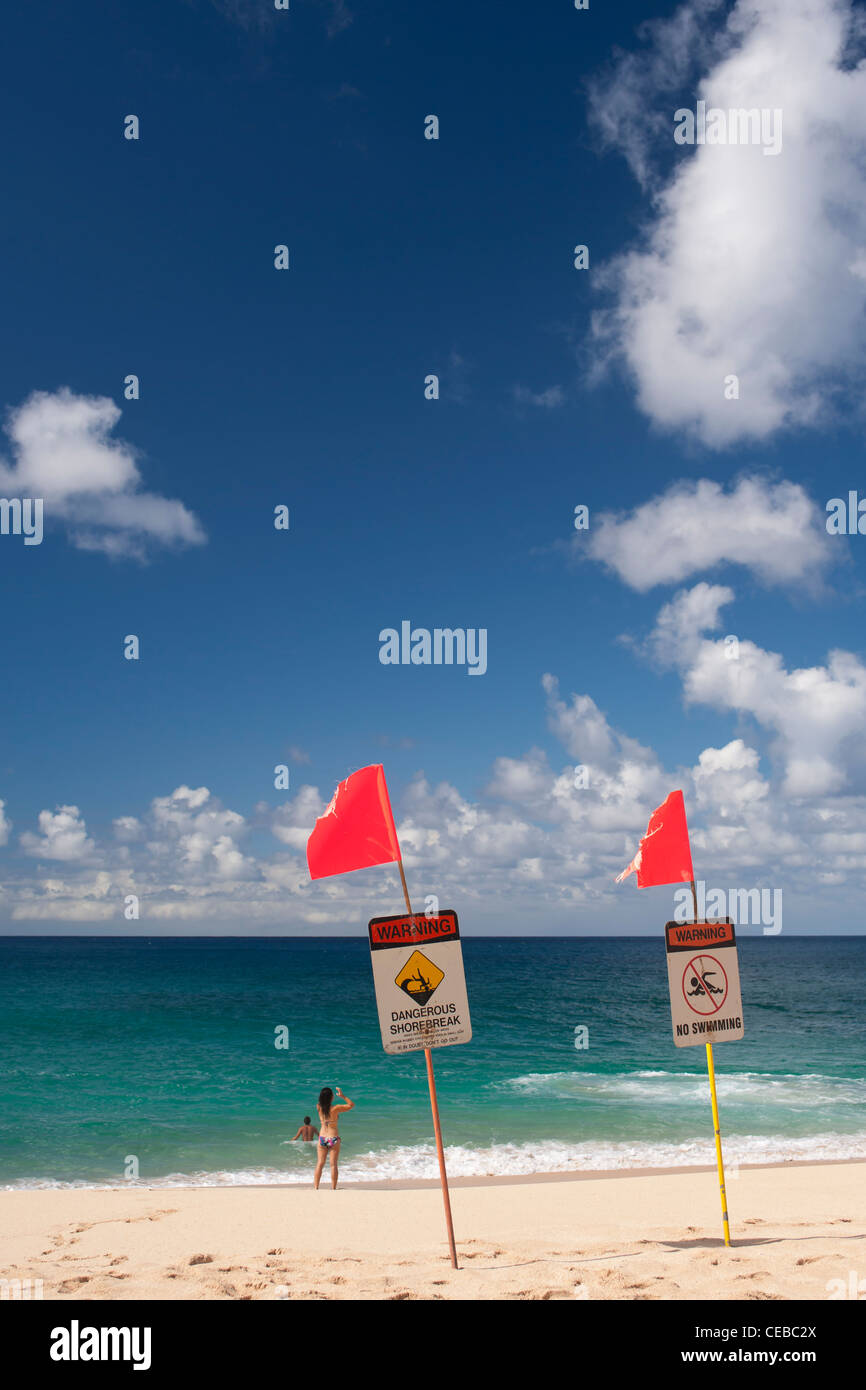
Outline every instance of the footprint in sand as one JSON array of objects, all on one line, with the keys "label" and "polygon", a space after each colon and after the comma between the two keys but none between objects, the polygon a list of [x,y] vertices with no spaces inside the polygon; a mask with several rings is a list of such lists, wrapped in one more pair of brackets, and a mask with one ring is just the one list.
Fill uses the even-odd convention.
[{"label": "footprint in sand", "polygon": [[[124,1224],[130,1224],[143,1221],[155,1221],[166,1215],[174,1214],[178,1209],[160,1209],[154,1212],[124,1219]],[[109,1223],[92,1223],[95,1224],[111,1224]]]}]

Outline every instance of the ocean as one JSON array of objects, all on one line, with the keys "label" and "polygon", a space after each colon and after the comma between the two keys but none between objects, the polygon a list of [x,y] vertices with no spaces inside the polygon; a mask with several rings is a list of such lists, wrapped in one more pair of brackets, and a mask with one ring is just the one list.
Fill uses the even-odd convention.
[{"label": "ocean", "polygon": [[[324,1084],[341,1086],[357,1107],[342,1120],[342,1182],[437,1177],[423,1053],[391,1058],[382,1049],[365,938],[36,938],[0,937],[0,1187],[128,1186],[130,1171],[146,1186],[309,1182],[315,1147],[291,1140]],[[671,1035],[663,938],[463,938],[473,1037],[469,1044],[436,1049],[433,1058],[450,1176],[523,1174],[714,1163],[713,1137],[704,1048],[675,1049]],[[746,1036],[714,1047],[726,1163],[866,1157],[866,937],[785,938],[742,935],[738,940]],[[288,1029],[288,1048],[275,1047],[280,1030]]]}]

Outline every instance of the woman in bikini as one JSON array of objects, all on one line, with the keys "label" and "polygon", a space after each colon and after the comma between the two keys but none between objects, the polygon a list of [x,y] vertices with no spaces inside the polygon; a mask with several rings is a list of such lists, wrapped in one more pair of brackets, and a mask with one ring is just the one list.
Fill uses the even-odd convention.
[{"label": "woman in bikini", "polygon": [[338,1131],[338,1114],[354,1109],[354,1104],[337,1086],[336,1093],[344,1103],[332,1106],[334,1092],[327,1086],[321,1091],[317,1105],[321,1128],[317,1148],[317,1159],[313,1185],[317,1190],[326,1158],[330,1151],[332,1189],[336,1189],[338,1177],[338,1157],[340,1142]]}]

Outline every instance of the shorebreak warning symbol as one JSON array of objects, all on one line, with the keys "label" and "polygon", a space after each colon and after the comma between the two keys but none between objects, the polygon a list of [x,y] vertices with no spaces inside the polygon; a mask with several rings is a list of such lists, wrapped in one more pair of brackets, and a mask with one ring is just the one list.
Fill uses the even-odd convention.
[{"label": "shorebreak warning symbol", "polygon": [[445,977],[444,972],[419,951],[415,949],[395,978],[395,982],[416,1004],[425,1005]]},{"label": "shorebreak warning symbol", "polygon": [[719,959],[711,955],[701,954],[691,958],[685,968],[682,979],[682,987],[687,1005],[695,1013],[706,1016],[717,1013],[723,1007],[728,991],[728,982],[727,975]]}]

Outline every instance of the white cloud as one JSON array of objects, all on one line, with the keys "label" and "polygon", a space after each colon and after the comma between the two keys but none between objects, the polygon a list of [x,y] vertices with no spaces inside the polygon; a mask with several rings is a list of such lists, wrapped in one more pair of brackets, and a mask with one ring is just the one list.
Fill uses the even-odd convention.
[{"label": "white cloud", "polygon": [[[673,146],[673,108],[667,137],[677,157],[675,170],[654,194],[652,217],[637,248],[608,265],[605,278],[616,305],[595,318],[596,345],[624,363],[636,386],[639,406],[659,428],[688,431],[712,448],[767,438],[785,426],[820,424],[840,385],[860,384],[866,329],[866,281],[862,274],[866,229],[866,65],[850,63],[851,0],[740,0],[728,14],[725,29],[709,35],[711,5],[685,5],[679,13],[681,49],[672,60],[672,71],[682,74],[695,54],[710,66],[694,95],[709,107],[782,110],[782,153],[768,158],[759,144]],[[659,80],[672,31],[668,27],[643,62],[631,55],[593,93],[593,101],[608,108],[607,135],[621,138],[639,174],[649,178],[645,144],[626,135],[625,117],[642,118],[635,106],[635,89],[655,107],[673,105],[669,83]],[[724,399],[724,379],[731,374],[739,376],[739,400]]]},{"label": "white cloud", "polygon": [[9,414],[6,431],[12,443],[14,463],[0,463],[0,487],[10,495],[43,499],[46,526],[56,519],[63,523],[73,544],[80,549],[100,551],[113,557],[128,556],[142,559],[153,546],[204,543],[204,531],[195,516],[180,502],[140,490],[142,481],[133,447],[109,437],[122,413],[110,398],[76,395],[65,387],[53,393],[36,391]]},{"label": "white cloud", "polygon": [[774,735],[774,750],[785,768],[782,789],[787,796],[811,798],[827,796],[855,786],[863,773],[862,732],[866,719],[866,667],[854,653],[831,650],[825,666],[787,670],[781,655],[764,649],[747,639],[739,639],[736,648],[701,636],[702,628],[718,626],[719,609],[733,597],[731,591],[701,584],[691,593],[679,593],[661,610],[650,644],[655,656],[680,669],[686,702],[751,716]]},{"label": "white cloud", "polygon": [[589,695],[573,695],[570,705],[560,698],[558,682],[554,676],[545,673],[541,681],[547,697],[548,726],[569,753],[578,760],[578,764],[599,771],[624,766],[657,767],[657,761],[652,751],[626,735],[615,731]]},{"label": "white cloud", "polygon": [[645,47],[635,53],[617,50],[615,60],[588,83],[589,117],[606,147],[620,150],[640,184],[647,187],[657,174],[660,148],[670,151],[672,107],[678,92],[694,77],[700,67],[706,67],[725,49],[724,36],[712,26],[726,0],[694,0],[681,6],[669,18],[645,20],[636,30]]},{"label": "white cloud", "polygon": [[0,846],[7,844],[12,826],[12,822],[6,817],[5,810],[5,801],[0,800]]},{"label": "white cloud", "polygon": [[324,813],[326,805],[317,788],[304,784],[292,799],[283,804],[274,814],[271,821],[271,830],[275,838],[299,852],[305,851],[306,842],[318,816]]},{"label": "white cloud", "polygon": [[245,819],[240,813],[225,809],[206,787],[194,789],[181,785],[170,796],[153,799],[150,818],[163,839],[151,841],[151,848],[156,852],[173,851],[183,869],[195,871],[215,870],[220,877],[241,879],[254,874],[254,863],[243,856],[235,842],[248,831]]},{"label": "white cloud", "polygon": [[[555,676],[544,676],[548,726],[564,750],[558,757],[536,746],[521,756],[504,755],[494,760],[487,786],[476,800],[419,772],[393,804],[415,909],[432,893],[474,923],[493,912],[500,927],[595,929],[643,921],[627,915],[632,895],[614,885],[614,876],[629,862],[652,809],[676,786],[685,792],[696,867],[711,886],[771,884],[800,899],[829,892],[860,894],[866,884],[866,797],[825,773],[844,766],[846,746],[857,747],[866,707],[866,672],[843,653],[814,672],[787,672],[777,657],[741,640],[739,663],[697,629],[718,616],[729,592],[704,585],[701,595],[676,595],[666,610],[688,634],[667,651],[668,662],[681,672],[688,698],[752,717],[769,728],[780,771],[764,768],[759,750],[743,735],[697,751],[693,766],[666,766],[657,753],[614,726],[589,694],[562,695]],[[121,923],[126,894],[139,896],[142,926],[230,929],[358,931],[389,903],[399,907],[402,887],[393,864],[311,883],[303,854],[308,834],[326,801],[315,787],[305,786],[277,806],[258,805],[253,820],[221,804],[209,788],[180,785],[169,795],[155,797],[145,813],[115,818],[115,839],[98,860],[76,806],[40,814],[40,834],[21,837],[26,855],[65,861],[63,874],[6,872],[2,903],[12,920]],[[240,847],[253,830],[273,832],[277,852]]]},{"label": "white cloud", "polygon": [[514,399],[520,404],[527,404],[549,409],[558,407],[564,403],[565,394],[561,386],[555,385],[538,392],[534,392],[524,386],[518,385],[513,388]]},{"label": "white cloud", "polygon": [[143,828],[139,819],[133,816],[120,816],[113,821],[115,838],[122,842],[134,841],[140,839],[143,833]]},{"label": "white cloud", "polygon": [[693,774],[697,804],[700,809],[715,812],[724,820],[738,817],[747,808],[765,800],[768,796],[769,785],[759,772],[759,754],[738,738],[722,748],[707,748],[701,753]]},{"label": "white cloud", "polygon": [[697,655],[705,633],[719,628],[722,608],[734,600],[733,589],[701,582],[690,589],[680,591],[659,612],[655,626],[645,645],[645,652],[663,666],[688,664]]},{"label": "white cloud", "polygon": [[87,836],[85,823],[77,806],[65,805],[56,808],[55,812],[44,810],[39,813],[38,820],[41,836],[26,832],[21,835],[20,842],[26,854],[42,858],[70,862],[87,860],[93,856],[96,846]]},{"label": "white cloud", "polygon": [[626,513],[602,513],[585,533],[577,533],[572,541],[572,549],[602,563],[633,589],[645,591],[656,585],[678,583],[697,572],[705,572],[723,564],[742,565],[767,585],[809,585],[816,587],[826,566],[838,555],[826,530],[825,517],[801,486],[786,480],[772,484],[758,477],[743,477],[728,490],[708,479],[675,482],[666,491]]}]

